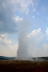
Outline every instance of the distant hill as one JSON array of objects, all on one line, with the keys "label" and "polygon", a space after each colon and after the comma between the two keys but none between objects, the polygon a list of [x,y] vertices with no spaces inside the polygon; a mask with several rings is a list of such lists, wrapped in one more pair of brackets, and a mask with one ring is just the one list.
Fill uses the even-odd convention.
[{"label": "distant hill", "polygon": [[10,57],[0,56],[0,60],[15,60],[17,58],[15,57]]}]

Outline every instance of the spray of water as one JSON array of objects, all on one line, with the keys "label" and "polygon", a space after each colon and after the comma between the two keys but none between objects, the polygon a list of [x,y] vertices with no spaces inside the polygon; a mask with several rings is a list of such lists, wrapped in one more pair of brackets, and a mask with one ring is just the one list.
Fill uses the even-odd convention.
[{"label": "spray of water", "polygon": [[26,18],[20,23],[19,32],[19,41],[18,39],[19,43],[17,54],[18,59],[20,59],[24,60],[28,59],[29,55],[29,45],[27,37],[28,30],[29,24],[29,22],[27,18]]}]

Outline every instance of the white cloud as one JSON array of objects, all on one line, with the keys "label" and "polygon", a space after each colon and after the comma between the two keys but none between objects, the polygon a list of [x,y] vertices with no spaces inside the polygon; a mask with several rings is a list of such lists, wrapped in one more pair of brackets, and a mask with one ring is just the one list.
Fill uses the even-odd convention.
[{"label": "white cloud", "polygon": [[43,44],[44,49],[47,50],[48,50],[48,44]]},{"label": "white cloud", "polygon": [[32,48],[30,52],[33,57],[41,57],[45,56],[43,57],[48,56],[48,44],[44,44],[39,47],[35,45],[33,46],[32,47]]},{"label": "white cloud", "polygon": [[7,56],[17,56],[17,54],[18,44],[16,43],[17,44],[13,43],[14,42],[10,39],[8,39],[8,36],[10,35],[4,34],[0,34],[0,55]]},{"label": "white cloud", "polygon": [[0,34],[0,44],[2,42],[6,44],[11,44],[12,43],[11,39],[9,40],[7,39],[8,35],[9,34]]},{"label": "white cloud", "polygon": [[10,40],[4,39],[4,43],[8,44],[12,44],[11,38]]},{"label": "white cloud", "polygon": [[35,36],[39,34],[41,30],[41,28],[37,29],[36,31],[36,29],[32,31],[32,32],[28,34],[28,38],[29,37]]},{"label": "white cloud", "polygon": [[24,18],[20,18],[18,15],[15,19],[16,22],[24,20],[22,19]]},{"label": "white cloud", "polygon": [[36,29],[32,31],[32,32],[27,35],[27,37],[28,37],[31,38],[29,37],[33,38],[38,41],[38,40],[42,40],[43,36],[42,31],[41,33],[41,28],[37,29],[36,31]]},{"label": "white cloud", "polygon": [[[16,9],[22,11],[23,12],[27,12],[30,5],[31,4],[33,9],[35,9],[36,5],[38,2],[37,0],[32,1],[34,0],[9,0],[11,1],[7,0],[4,4],[3,2],[3,7],[6,7],[6,3],[7,3],[10,5],[11,4],[13,8],[14,12]],[[36,1],[36,2],[35,3],[35,1]],[[9,3],[9,2],[10,2],[11,3]],[[8,6],[8,5],[7,4],[7,6]]]},{"label": "white cloud", "polygon": [[[39,29],[32,30],[32,32],[27,35],[27,37],[29,40],[30,53],[31,55],[36,57],[41,56],[45,55],[44,54],[43,50],[40,48],[42,48],[41,41],[43,40],[44,36],[45,35],[41,32],[41,28],[37,28]],[[43,55],[42,53],[43,51]],[[41,46],[40,47],[40,45],[41,45]]]},{"label": "white cloud", "polygon": [[7,46],[1,46],[0,44],[1,49],[0,50],[0,55],[3,56],[10,56],[14,57],[12,56],[16,57],[17,55],[18,44],[13,44],[15,45],[12,44],[10,45],[6,47]]},{"label": "white cloud", "polygon": [[4,34],[0,34],[0,37],[3,38],[3,39],[8,37],[8,34],[6,33]]},{"label": "white cloud", "polygon": [[36,0],[18,0],[19,5],[20,3],[21,11],[27,12],[25,13],[28,13],[29,9],[30,4],[32,6],[32,10],[35,11],[36,11],[36,6],[38,5],[35,5],[39,2]]},{"label": "white cloud", "polygon": [[15,45],[12,44],[8,46],[7,49],[11,51],[8,51],[12,54],[8,56],[17,56],[18,44],[13,44]]},{"label": "white cloud", "polygon": [[[16,27],[17,24],[14,20],[16,14],[17,16],[17,13],[15,12],[24,13],[26,16],[26,13],[27,15],[30,9],[30,5],[33,11],[36,11],[36,4],[39,2],[36,0],[0,0],[0,33],[16,33],[17,31],[17,27],[16,29],[17,25]],[[17,17],[16,20],[19,21],[17,20],[22,20],[22,18]]]},{"label": "white cloud", "polygon": [[[16,22],[18,22],[18,21],[22,21],[23,18],[21,18],[18,16],[15,17],[15,13],[16,13],[16,11],[19,11],[19,12],[25,12],[27,15],[29,11],[29,6],[32,5],[31,9],[32,8],[32,11],[35,12],[36,11],[36,6],[37,6],[37,0],[3,0],[2,1],[0,0],[0,32],[5,33],[5,34],[0,34],[0,55],[5,55],[5,56],[15,56],[16,55],[17,56],[17,49],[18,49],[18,44],[13,44],[12,40],[11,39],[8,39],[8,35],[6,33],[9,33],[9,32],[12,33],[13,32],[14,33],[15,32],[16,33]],[[35,38],[33,40],[37,40],[38,41],[38,40],[41,40],[43,38],[43,34],[42,35],[41,28],[33,30],[31,33],[28,34],[28,37]],[[27,27],[25,26],[26,24],[24,24],[23,28]],[[36,41],[34,41],[34,45],[35,45]],[[34,49],[34,52],[36,52],[36,49]],[[25,21],[28,22],[28,20]],[[22,22],[22,23],[25,23],[25,22]],[[22,30],[22,27],[21,30]],[[15,21],[17,21],[15,22]],[[27,23],[27,24],[29,24]],[[32,46],[34,48],[34,47]],[[15,18],[15,19],[14,19]]]},{"label": "white cloud", "polygon": [[32,9],[33,7],[32,11],[35,12],[39,2],[39,0],[32,0]]}]

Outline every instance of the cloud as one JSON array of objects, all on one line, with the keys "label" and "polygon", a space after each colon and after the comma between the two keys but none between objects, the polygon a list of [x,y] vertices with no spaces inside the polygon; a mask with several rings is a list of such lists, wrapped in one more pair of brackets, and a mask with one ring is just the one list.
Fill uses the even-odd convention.
[{"label": "cloud", "polygon": [[9,35],[5,34],[0,34],[0,55],[7,56],[17,56],[17,54],[18,44],[16,43],[12,43],[14,42],[10,39],[8,39]]},{"label": "cloud", "polygon": [[[32,32],[30,32],[29,34],[27,34],[27,37],[29,39],[29,47],[31,48],[29,50],[31,56],[33,56],[33,57],[41,57],[41,56],[47,56],[48,55],[48,43],[45,43],[43,41],[45,40],[46,42],[48,41],[46,41],[46,36],[48,36],[48,28],[47,27],[45,32],[47,32],[44,34],[42,33],[41,28],[36,29],[32,30]],[[42,42],[43,42],[43,45]],[[47,35],[45,36],[45,35]],[[45,38],[45,39],[44,38]],[[43,39],[44,39],[44,40]]]},{"label": "cloud", "polygon": [[[14,55],[18,56],[17,55],[18,44],[14,44],[12,40],[13,39],[8,39],[9,34],[12,34],[17,32],[17,25],[19,29],[19,37],[20,35],[19,40],[19,45],[22,45],[20,46],[21,50],[19,51],[21,51],[26,55],[24,56],[28,56],[28,52],[29,50],[28,49],[30,48],[27,46],[31,46],[29,45],[28,44],[28,38],[25,36],[27,35],[26,28],[28,28],[28,22],[29,24],[28,20],[29,21],[26,17],[24,21],[23,22],[23,18],[19,17],[16,12],[16,11],[19,12],[23,13],[28,14],[30,6],[31,4],[32,11],[35,12],[36,10],[37,5],[38,1],[39,0],[0,0],[0,55],[11,56],[16,56]],[[29,37],[30,37],[34,38],[32,37],[36,38],[34,40],[36,39],[37,40],[41,39],[40,40],[43,38],[43,35],[40,28],[36,30],[31,31],[33,32],[31,33],[29,33]],[[22,46],[24,46],[23,49],[25,50],[22,50]],[[32,46],[34,49],[33,45]],[[23,57],[22,53],[21,54]]]},{"label": "cloud", "polygon": [[41,46],[39,43],[40,47],[34,45],[33,50],[32,48],[33,52],[32,50],[32,56],[39,57],[48,56],[48,43],[43,43]]},{"label": "cloud", "polygon": [[46,43],[45,42],[42,46],[42,53],[40,53],[44,56],[48,56],[48,44]]},{"label": "cloud", "polygon": [[36,7],[38,2],[37,0],[17,0],[18,4],[19,2],[20,7],[20,11],[25,12],[28,14],[30,5],[31,5],[33,11],[36,11]]},{"label": "cloud", "polygon": [[40,0],[32,0],[32,9],[33,7],[32,11],[35,12],[37,7]]},{"label": "cloud", "polygon": [[[29,42],[29,53],[31,56],[35,56],[35,57],[39,56],[43,56],[41,54],[42,52],[40,48],[41,48],[42,47],[41,43],[42,39],[43,41],[44,35],[41,31],[41,28],[36,29],[32,30],[33,31],[28,34],[27,33],[27,37]],[[39,46],[41,45],[41,47]]]},{"label": "cloud", "polygon": [[48,50],[48,44],[43,44],[44,49],[47,50]]},{"label": "cloud", "polygon": [[[30,3],[32,6],[32,11],[36,6],[35,0],[34,1],[32,0],[1,0],[3,1],[0,0],[0,33],[16,33],[17,31],[16,27],[17,28],[16,24],[17,24],[14,20],[16,13],[16,11],[22,12],[26,12],[24,13],[28,14]],[[15,19],[18,20],[18,18]],[[21,19],[21,18],[20,17],[20,19]]]},{"label": "cloud", "polygon": [[15,16],[15,21],[18,22],[23,20],[23,18],[20,18],[18,15],[16,18]]},{"label": "cloud", "polygon": [[8,44],[12,44],[11,38],[10,40],[7,39],[8,35],[9,34],[0,34],[0,45],[1,43]]},{"label": "cloud", "polygon": [[0,48],[0,55],[3,56],[10,56],[14,57],[12,56],[16,57],[17,55],[18,44],[14,44],[13,46],[12,44],[8,46],[7,47],[3,45],[4,46],[0,45],[1,50]]},{"label": "cloud", "polygon": [[27,35],[28,38],[33,38],[38,41],[38,40],[42,40],[43,36],[42,31],[41,33],[41,28],[37,29],[36,29],[32,31],[32,32]]}]

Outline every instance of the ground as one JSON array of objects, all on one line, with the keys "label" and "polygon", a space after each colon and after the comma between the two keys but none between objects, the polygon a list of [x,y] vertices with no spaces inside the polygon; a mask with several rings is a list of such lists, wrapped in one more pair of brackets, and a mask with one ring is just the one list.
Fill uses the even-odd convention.
[{"label": "ground", "polygon": [[20,60],[8,61],[3,60],[1,61],[0,62],[0,72],[48,72],[48,61],[27,61],[23,60],[25,61]]}]

